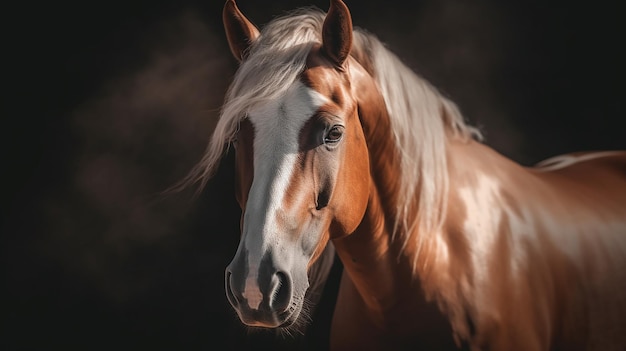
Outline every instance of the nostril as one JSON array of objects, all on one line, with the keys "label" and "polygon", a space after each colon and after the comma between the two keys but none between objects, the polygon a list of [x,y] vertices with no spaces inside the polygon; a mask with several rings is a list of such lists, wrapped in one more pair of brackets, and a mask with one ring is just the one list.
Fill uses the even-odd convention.
[{"label": "nostril", "polygon": [[236,306],[239,304],[239,300],[236,296],[232,289],[232,285],[231,280],[232,273],[230,271],[226,271],[226,278],[225,276],[226,283],[225,281],[226,287],[226,294],[228,299],[231,304],[231,305]]},{"label": "nostril", "polygon": [[328,205],[330,198],[330,187],[326,187],[322,189],[318,195],[316,203],[316,210],[320,210],[324,208]]},{"label": "nostril", "polygon": [[275,273],[273,281],[274,281],[273,286],[272,297],[270,301],[270,305],[274,310],[282,312],[288,309],[290,303],[291,295],[291,283],[289,279],[285,273],[281,272]]}]

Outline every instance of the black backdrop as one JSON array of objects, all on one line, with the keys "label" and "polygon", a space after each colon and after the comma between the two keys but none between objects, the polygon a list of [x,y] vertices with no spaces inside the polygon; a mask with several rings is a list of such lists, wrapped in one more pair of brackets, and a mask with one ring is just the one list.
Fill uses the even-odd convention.
[{"label": "black backdrop", "polygon": [[[1,251],[2,293],[0,348],[4,350],[68,348],[95,349],[245,349],[270,345],[278,349],[301,349],[303,343],[323,350],[337,279],[337,268],[328,285],[328,293],[306,337],[294,342],[241,328],[223,293],[223,272],[237,245],[239,214],[232,191],[232,156],[226,157],[219,172],[196,201],[190,191],[163,200],[155,195],[183,175],[201,155],[230,77],[236,68],[225,41],[221,21],[222,1],[53,2],[5,5],[3,65],[2,164],[3,194]],[[481,0],[472,2],[424,0],[411,2],[389,0],[382,2],[347,0],[355,24],[377,34],[404,61],[458,103],[467,118],[484,129],[488,145],[526,166],[558,153],[581,150],[626,148],[623,88],[624,36],[618,2],[527,1],[519,3]],[[260,27],[274,16],[299,6],[314,5],[326,10],[327,1],[239,1],[240,8]]]}]

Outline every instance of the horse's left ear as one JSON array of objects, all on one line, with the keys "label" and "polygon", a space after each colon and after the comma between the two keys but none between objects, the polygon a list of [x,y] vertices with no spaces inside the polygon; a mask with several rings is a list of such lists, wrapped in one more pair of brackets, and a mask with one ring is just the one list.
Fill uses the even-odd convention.
[{"label": "horse's left ear", "polygon": [[352,22],[350,13],[346,5],[340,0],[331,0],[330,7],[323,24],[322,41],[322,47],[323,51],[333,62],[336,66],[341,67],[350,53],[353,33]]},{"label": "horse's left ear", "polygon": [[237,60],[242,61],[250,45],[259,37],[260,33],[256,26],[243,15],[236,5],[234,0],[227,0],[223,10],[223,22],[227,38],[232,54]]}]

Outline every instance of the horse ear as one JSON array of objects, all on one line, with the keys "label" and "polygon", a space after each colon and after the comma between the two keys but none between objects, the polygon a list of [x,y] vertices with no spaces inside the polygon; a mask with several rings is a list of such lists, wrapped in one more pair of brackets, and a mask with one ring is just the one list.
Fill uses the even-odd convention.
[{"label": "horse ear", "polygon": [[223,21],[228,42],[232,53],[237,60],[242,61],[245,57],[247,51],[252,42],[253,42],[259,37],[260,33],[256,26],[243,15],[236,5],[234,0],[227,0],[223,10]]},{"label": "horse ear", "polygon": [[322,45],[323,51],[339,68],[347,58],[350,52],[352,44],[352,22],[350,13],[346,5],[340,0],[331,0],[330,8],[324,21],[323,27],[322,38],[323,43]]}]

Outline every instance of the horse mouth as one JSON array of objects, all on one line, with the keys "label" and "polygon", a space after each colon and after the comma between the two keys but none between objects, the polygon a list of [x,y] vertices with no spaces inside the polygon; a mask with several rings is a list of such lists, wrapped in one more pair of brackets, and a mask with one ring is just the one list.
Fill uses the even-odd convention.
[{"label": "horse mouth", "polygon": [[243,323],[249,327],[264,329],[288,329],[297,323],[302,307],[292,304],[288,309],[280,313],[268,315],[259,311],[247,311],[246,316],[239,311],[239,317]]},{"label": "horse mouth", "polygon": [[294,309],[290,309],[277,315],[268,317],[262,317],[259,315],[254,314],[253,316],[247,317],[240,315],[240,318],[243,323],[249,327],[259,328],[266,329],[283,329],[288,328],[295,324],[298,318],[299,313]]}]

